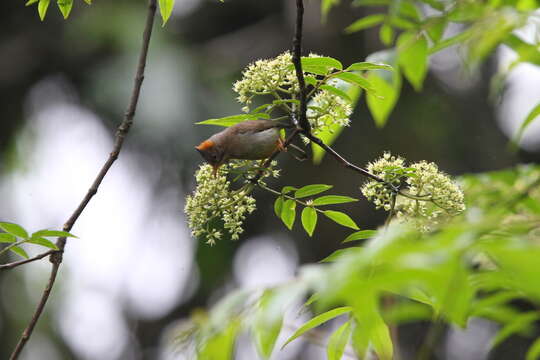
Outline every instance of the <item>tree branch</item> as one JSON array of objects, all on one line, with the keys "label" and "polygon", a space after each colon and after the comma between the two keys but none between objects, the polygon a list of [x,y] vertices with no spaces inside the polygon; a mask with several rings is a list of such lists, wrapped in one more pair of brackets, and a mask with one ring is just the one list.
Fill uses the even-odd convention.
[{"label": "tree branch", "polygon": [[300,107],[298,117],[298,124],[302,129],[304,131],[310,133],[311,131],[311,127],[306,115],[307,111],[306,90],[305,85],[305,81],[303,73],[301,60],[302,44],[303,15],[304,13],[303,0],[296,0],[297,12],[295,33],[293,41],[293,55],[292,60],[294,65],[299,86]]},{"label": "tree branch", "polygon": [[[144,76],[144,73],[148,51],[156,10],[156,0],[149,0],[147,16],[146,21],[136,74],[134,80],[134,84],[129,104],[125,113],[124,118],[117,130],[114,145],[112,151],[96,177],[94,181],[79,205],[64,225],[63,230],[69,232],[92,198],[96,193],[102,181],[119,155],[125,138],[131,127],[135,113]],[[56,243],[59,250],[52,253],[50,259],[52,266],[50,277],[34,313],[11,355],[10,360],[14,360],[18,358],[22,350],[31,336],[32,332],[40,317],[46,304],[56,279],[57,274],[62,260],[63,251],[66,244],[66,237],[60,237]]]},{"label": "tree branch", "polygon": [[383,183],[391,188],[395,193],[399,193],[399,189],[375,175],[364,169],[355,165],[348,161],[333,149],[311,133],[311,128],[307,116],[307,107],[305,85],[305,81],[302,69],[301,58],[303,15],[304,11],[303,0],[296,0],[297,11],[295,35],[293,41],[293,55],[292,60],[294,64],[299,85],[300,109],[298,116],[299,119],[298,124],[301,129],[301,134],[305,136],[329,153],[343,165],[348,168],[374,180],[378,182]]},{"label": "tree branch", "polygon": [[399,189],[392,185],[387,182],[381,178],[371,173],[365,169],[358,166],[352,163],[347,160],[336,151],[328,145],[324,143],[321,139],[311,134],[304,131],[302,134],[322,148],[328,153],[330,154],[344,166],[376,181],[384,184],[390,187],[395,193],[399,193]]},{"label": "tree branch", "polygon": [[16,267],[22,265],[38,260],[39,260],[52,254],[57,251],[55,250],[50,250],[35,256],[31,258],[13,262],[4,264],[0,264],[0,270],[8,270]]}]

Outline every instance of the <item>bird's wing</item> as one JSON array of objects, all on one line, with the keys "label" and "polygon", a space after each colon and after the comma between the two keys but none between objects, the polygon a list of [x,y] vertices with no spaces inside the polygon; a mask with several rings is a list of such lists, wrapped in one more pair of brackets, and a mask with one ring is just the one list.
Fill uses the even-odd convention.
[{"label": "bird's wing", "polygon": [[271,128],[280,127],[280,124],[270,120],[248,120],[229,128],[233,132],[239,135],[247,133],[252,133],[264,131]]}]

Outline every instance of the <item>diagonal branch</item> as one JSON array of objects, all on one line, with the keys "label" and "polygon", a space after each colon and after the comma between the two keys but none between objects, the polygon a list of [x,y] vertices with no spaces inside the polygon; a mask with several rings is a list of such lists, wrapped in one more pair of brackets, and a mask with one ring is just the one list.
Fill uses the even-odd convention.
[{"label": "diagonal branch", "polygon": [[303,0],[296,0],[297,12],[295,33],[293,41],[293,53],[292,60],[294,65],[299,86],[300,107],[298,117],[298,124],[302,129],[304,131],[310,133],[311,131],[311,127],[307,117],[307,108],[306,89],[301,60],[302,44],[303,17],[304,11]]},{"label": "diagonal branch", "polygon": [[391,184],[387,182],[383,179],[375,175],[363,168],[356,165],[352,163],[347,160],[331,147],[323,142],[321,139],[311,134],[304,131],[302,134],[322,148],[328,153],[330,154],[339,162],[345,167],[361,174],[387,186],[395,193],[403,194],[398,188]]},{"label": "diagonal branch", "polygon": [[45,252],[30,258],[22,260],[9,263],[3,264],[0,265],[0,270],[7,270],[12,269],[18,266],[22,265],[35,261],[39,260],[52,254],[56,252],[56,250],[49,250]]},{"label": "diagonal branch", "polygon": [[[99,188],[100,184],[119,155],[126,135],[129,131],[132,124],[136,109],[143,80],[149,46],[156,9],[156,0],[149,0],[147,16],[146,21],[136,74],[134,80],[134,84],[129,104],[125,113],[124,118],[117,130],[114,145],[111,153],[84,197],[77,208],[72,214],[63,227],[63,231],[70,231],[73,226]],[[11,355],[10,360],[14,360],[18,358],[29,339],[35,326],[40,318],[56,279],[57,274],[62,261],[62,257],[66,242],[66,238],[62,237],[57,240],[57,245],[59,250],[52,253],[50,259],[52,266],[50,277],[34,313]]]},{"label": "diagonal branch", "polygon": [[329,153],[344,166],[376,181],[384,184],[390,187],[393,192],[398,193],[399,189],[383,180],[379,177],[362,168],[355,165],[350,162],[329,146],[325,144],[322,140],[312,134],[310,125],[307,116],[307,101],[306,96],[305,81],[302,69],[301,59],[302,39],[303,13],[304,13],[303,0],[296,0],[297,13],[295,34],[293,42],[293,55],[292,60],[294,64],[299,85],[300,109],[298,117],[298,124],[301,129],[300,133]]}]

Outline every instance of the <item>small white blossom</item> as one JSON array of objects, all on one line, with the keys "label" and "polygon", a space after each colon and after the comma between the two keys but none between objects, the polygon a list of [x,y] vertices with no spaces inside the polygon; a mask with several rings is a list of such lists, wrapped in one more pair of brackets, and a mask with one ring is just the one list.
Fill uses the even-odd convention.
[{"label": "small white blossom", "polygon": [[[452,181],[449,176],[440,171],[436,164],[424,161],[418,162],[406,167],[404,159],[393,156],[389,153],[385,153],[382,158],[372,163],[368,164],[367,169],[375,175],[396,186],[404,182],[407,186],[406,192],[410,197],[398,195],[394,209],[398,218],[402,221],[411,221],[421,230],[428,231],[448,218],[457,215],[465,210],[464,197],[463,193],[457,184]],[[362,193],[379,208],[389,211],[392,209],[392,201],[393,193],[386,185],[375,181],[368,181],[361,189]]]},{"label": "small white blossom", "polygon": [[293,92],[298,92],[298,82],[293,68],[291,68],[292,62],[292,56],[290,52],[286,52],[272,59],[258,60],[247,67],[242,74],[242,79],[234,83],[233,89],[238,95],[238,101],[247,105],[251,104],[253,97],[257,95],[271,94],[283,90],[289,90]]},{"label": "small white blossom", "polygon": [[[298,79],[292,61],[292,56],[290,52],[286,52],[272,59],[258,60],[247,67],[242,74],[242,79],[233,84],[233,89],[238,95],[237,100],[245,105],[241,110],[249,113],[249,106],[256,95],[272,95],[287,98],[293,98],[299,91]],[[317,135],[321,132],[330,129],[333,124],[341,127],[349,125],[349,117],[352,112],[351,104],[344,99],[326,90],[318,89],[311,97],[307,113],[308,119],[312,127],[313,134]],[[327,83],[335,87],[335,79],[331,79]],[[319,55],[311,53],[308,57],[322,57]]]},{"label": "small white blossom", "polygon": [[[227,175],[243,175],[247,182],[257,174],[260,168],[256,166],[257,162],[246,160],[238,160],[222,166],[214,177],[212,165],[206,164],[201,165],[195,174],[197,186],[193,194],[186,198],[185,212],[188,218],[188,225],[193,236],[204,240],[208,244],[213,245],[224,236],[224,232],[228,234],[232,240],[237,240],[243,232],[243,224],[247,215],[256,210],[256,200],[249,195],[249,191],[244,188],[237,190],[231,190],[231,182],[227,179]],[[264,171],[262,178],[269,176],[277,177],[279,170],[273,168],[278,164],[274,160],[270,167]]]},{"label": "small white blossom", "polygon": [[308,107],[307,116],[312,128],[313,135],[316,135],[322,131],[329,129],[333,125],[339,125],[340,127],[349,126],[350,122],[349,117],[352,112],[352,107],[346,100],[325,90],[321,90],[314,95],[311,102]]}]

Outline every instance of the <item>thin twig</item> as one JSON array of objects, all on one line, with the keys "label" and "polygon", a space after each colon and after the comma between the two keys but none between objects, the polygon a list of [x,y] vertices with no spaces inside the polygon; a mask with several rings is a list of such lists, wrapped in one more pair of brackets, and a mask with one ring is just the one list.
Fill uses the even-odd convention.
[{"label": "thin twig", "polygon": [[18,266],[26,264],[43,258],[48,256],[57,251],[58,250],[50,250],[30,258],[22,260],[9,263],[3,264],[0,265],[0,270],[7,270],[12,269]]},{"label": "thin twig", "polygon": [[391,207],[384,225],[385,229],[386,230],[387,230],[395,213],[395,209],[396,201],[397,194],[392,194],[391,201]]},{"label": "thin twig", "polygon": [[306,94],[305,81],[303,73],[301,61],[302,43],[303,17],[304,11],[303,0],[297,0],[296,3],[297,10],[295,34],[293,41],[293,54],[292,59],[295,69],[299,85],[299,96],[300,106],[298,120],[298,124],[304,132],[310,133],[311,129],[310,124],[307,118],[307,107]]},{"label": "thin twig", "polygon": [[[113,149],[94,181],[79,205],[70,217],[63,227],[63,231],[70,231],[73,226],[86,207],[89,202],[96,193],[102,181],[113,164],[118,157],[122,147],[125,138],[132,124],[138,101],[141,87],[144,77],[144,73],[148,51],[156,9],[156,0],[149,0],[147,16],[139,59],[132,92],[129,104],[125,113],[124,118],[117,130]],[[50,259],[52,266],[50,277],[34,313],[11,355],[10,360],[17,359],[28,340],[44,309],[55,281],[62,259],[63,251],[66,244],[66,238],[62,237],[57,240],[56,244],[60,250],[51,254]]]},{"label": "thin twig", "polygon": [[[303,338],[309,343],[325,349],[327,348],[327,344],[325,344],[326,338],[329,336],[325,332],[319,329],[315,328],[304,334]],[[343,352],[343,356],[348,358],[355,359],[359,359],[352,349],[345,348]],[[298,327],[292,324],[284,323],[284,327],[294,331],[298,330]]]},{"label": "thin twig", "polygon": [[383,179],[371,173],[365,169],[358,166],[352,163],[347,160],[336,151],[328,145],[324,143],[321,139],[311,134],[312,133],[302,132],[302,135],[306,136],[309,140],[315,143],[322,148],[328,153],[332,155],[339,162],[345,167],[361,174],[387,186],[395,193],[400,193],[399,189],[393,185],[387,182]]}]

